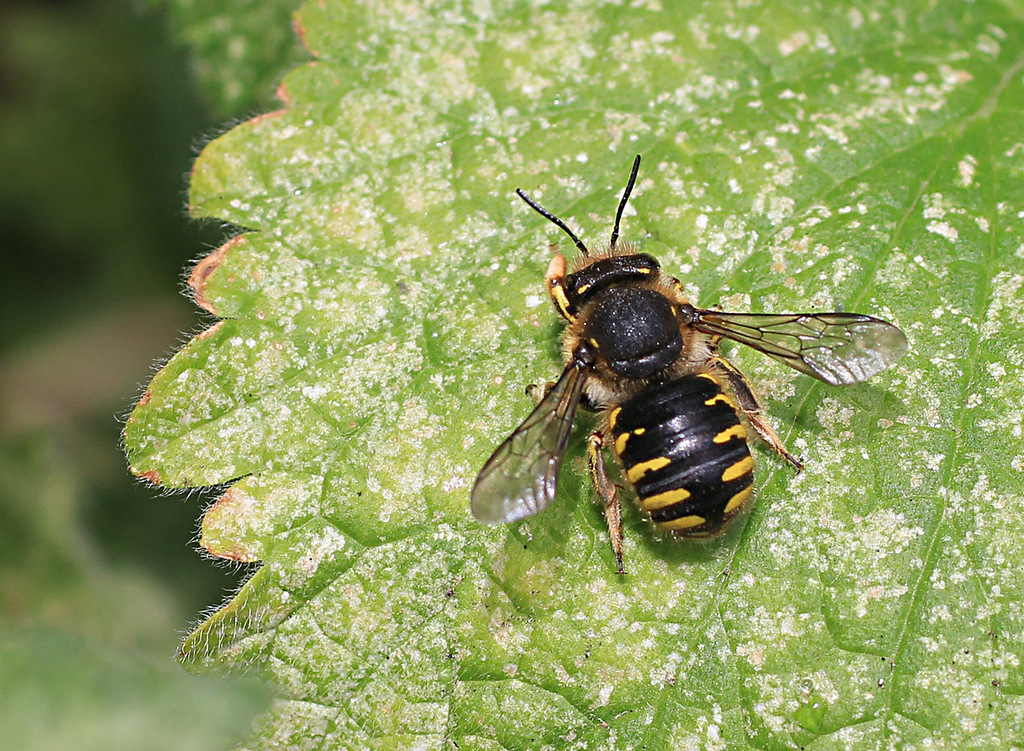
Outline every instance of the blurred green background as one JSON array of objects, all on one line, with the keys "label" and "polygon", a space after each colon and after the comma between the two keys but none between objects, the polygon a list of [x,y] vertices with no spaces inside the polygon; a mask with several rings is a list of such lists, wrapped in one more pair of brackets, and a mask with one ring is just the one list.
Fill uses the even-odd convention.
[{"label": "blurred green background", "polygon": [[120,442],[122,422],[161,361],[211,321],[182,293],[189,266],[235,232],[232,228],[189,220],[186,209],[188,172],[202,145],[234,122],[275,107],[273,86],[286,70],[304,57],[288,21],[295,1],[252,4],[245,0],[184,0],[146,5],[119,0],[0,3],[0,498],[0,727],[5,751],[219,749],[237,745],[267,701],[266,689],[251,682],[188,675],[175,663],[179,641],[205,612],[226,600],[249,571],[205,558],[196,545],[198,522],[217,489],[171,495],[141,484],[128,473]]},{"label": "blurred green background", "polygon": [[[273,82],[302,55],[288,23],[289,6],[272,8],[283,22],[268,24],[266,3],[247,15],[225,5],[223,17],[214,4],[143,5],[114,0],[0,3],[0,350],[0,629],[11,633],[52,629],[97,643],[173,659],[178,642],[203,611],[222,602],[244,578],[247,571],[205,559],[194,542],[201,513],[216,491],[168,495],[139,483],[128,474],[120,445],[121,423],[161,360],[210,322],[182,293],[189,265],[232,234],[231,228],[189,220],[186,209],[188,171],[202,144],[234,122],[274,107]],[[203,73],[180,32],[186,12],[209,17],[210,42],[230,43],[218,18],[229,24],[247,18],[276,35],[274,45],[250,45],[263,56],[259,65],[240,57],[237,68],[257,72],[226,92],[229,70],[218,81]]]}]

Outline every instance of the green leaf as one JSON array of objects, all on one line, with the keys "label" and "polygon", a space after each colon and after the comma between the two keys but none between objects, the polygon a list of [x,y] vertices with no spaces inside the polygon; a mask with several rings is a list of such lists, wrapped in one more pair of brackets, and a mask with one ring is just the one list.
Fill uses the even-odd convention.
[{"label": "green leaf", "polygon": [[[285,78],[286,108],[241,125],[207,145],[192,174],[192,210],[247,229],[197,266],[190,280],[198,303],[222,319],[187,345],[157,374],[125,430],[132,471],[170,488],[232,483],[203,519],[203,544],[217,556],[264,564],[233,600],[185,640],[184,659],[196,668],[259,666],[279,688],[279,700],[249,743],[252,748],[626,748],[1021,749],[1024,624],[1021,410],[1024,345],[1022,218],[1024,23],[999,3],[834,4],[670,3],[459,3],[307,3],[298,16],[304,39],[318,59]],[[632,507],[626,511],[626,576],[617,576],[601,512],[590,500],[580,428],[563,470],[558,504],[524,524],[485,528],[468,516],[468,489],[489,452],[531,409],[523,388],[559,373],[558,324],[542,289],[550,242],[567,239],[513,196],[523,187],[594,245],[604,242],[634,154],[645,158],[623,233],[662,261],[701,306],[753,312],[856,310],[891,319],[907,332],[913,350],[896,367],[865,384],[834,390],[745,349],[729,355],[751,377],[784,439],[806,464],[799,476],[763,448],[758,451],[758,503],[727,535],[702,545],[660,538]]]}]

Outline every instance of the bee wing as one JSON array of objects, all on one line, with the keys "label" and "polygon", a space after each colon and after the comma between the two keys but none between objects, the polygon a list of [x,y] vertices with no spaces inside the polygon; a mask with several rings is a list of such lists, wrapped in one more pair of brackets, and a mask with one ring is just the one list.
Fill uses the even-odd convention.
[{"label": "bee wing", "polygon": [[536,514],[548,506],[555,498],[558,476],[586,377],[584,366],[570,362],[556,383],[527,418],[495,451],[483,467],[475,482],[471,499],[471,511],[479,521],[490,524],[508,523]]},{"label": "bee wing", "polygon": [[845,385],[860,382],[891,366],[909,350],[908,342],[900,329],[885,321],[865,315],[840,313],[775,315],[724,313],[700,310],[694,325],[700,331],[734,340],[752,347],[799,371],[833,385]]}]

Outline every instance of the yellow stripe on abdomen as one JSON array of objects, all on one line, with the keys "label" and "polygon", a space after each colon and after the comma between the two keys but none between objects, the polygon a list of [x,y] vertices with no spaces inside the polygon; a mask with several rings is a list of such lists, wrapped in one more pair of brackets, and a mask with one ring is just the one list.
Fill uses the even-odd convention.
[{"label": "yellow stripe on abdomen", "polygon": [[721,477],[723,484],[738,478],[752,471],[754,466],[753,458],[749,455],[728,467],[723,472]]},{"label": "yellow stripe on abdomen", "polygon": [[688,529],[705,524],[707,520],[703,517],[696,515],[690,515],[667,521],[658,522],[658,527],[664,530],[671,531],[678,531]]},{"label": "yellow stripe on abdomen", "polygon": [[741,508],[751,497],[753,493],[753,488],[749,486],[732,496],[722,512],[727,515]]},{"label": "yellow stripe on abdomen", "polygon": [[655,457],[648,461],[638,463],[627,470],[627,477],[631,483],[636,483],[645,475],[649,472],[656,471],[670,464],[671,460],[667,457]]},{"label": "yellow stripe on abdomen", "polygon": [[691,497],[690,491],[684,488],[679,488],[655,495],[640,499],[640,505],[644,510],[649,512],[659,510],[687,500]]},{"label": "yellow stripe on abdomen", "polygon": [[747,436],[746,431],[742,423],[738,423],[724,430],[714,436],[712,440],[716,444],[726,443],[735,437],[745,441]]}]

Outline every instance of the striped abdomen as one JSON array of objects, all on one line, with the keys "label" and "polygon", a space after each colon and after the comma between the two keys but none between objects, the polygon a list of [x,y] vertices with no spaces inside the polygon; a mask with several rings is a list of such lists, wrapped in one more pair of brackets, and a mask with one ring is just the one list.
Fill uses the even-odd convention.
[{"label": "striped abdomen", "polygon": [[733,402],[714,378],[707,374],[697,374],[658,386],[638,395],[611,412],[610,419],[615,452],[624,466],[627,477],[636,490],[640,505],[660,529],[687,536],[708,536],[716,533],[739,512],[752,494],[753,461],[748,448],[746,432]]}]

